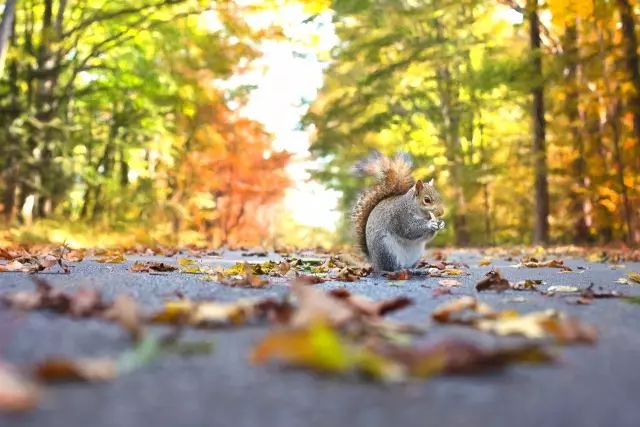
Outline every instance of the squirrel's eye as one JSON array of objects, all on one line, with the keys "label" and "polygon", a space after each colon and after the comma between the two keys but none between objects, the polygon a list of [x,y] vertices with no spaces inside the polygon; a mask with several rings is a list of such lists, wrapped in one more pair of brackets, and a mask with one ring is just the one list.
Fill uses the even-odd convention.
[{"label": "squirrel's eye", "polygon": [[423,200],[425,204],[431,204],[432,202],[432,201],[431,197],[427,196],[423,199]]}]

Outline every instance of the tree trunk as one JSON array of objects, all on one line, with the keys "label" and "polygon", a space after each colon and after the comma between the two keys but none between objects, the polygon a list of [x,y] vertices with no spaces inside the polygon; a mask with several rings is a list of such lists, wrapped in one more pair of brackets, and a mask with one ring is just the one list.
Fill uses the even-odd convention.
[{"label": "tree trunk", "polygon": [[616,0],[622,25],[622,31],[625,54],[625,62],[629,79],[633,89],[628,97],[627,104],[627,109],[632,113],[633,127],[633,131],[635,139],[635,168],[640,173],[640,68],[640,57],[638,53],[638,42],[635,31],[635,26],[633,10],[628,0]]},{"label": "tree trunk", "polygon": [[532,57],[532,76],[534,83],[531,93],[533,98],[532,107],[533,129],[533,148],[532,152],[534,161],[535,185],[535,216],[534,243],[541,244],[547,244],[549,240],[549,226],[548,222],[549,208],[549,199],[547,175],[547,165],[545,139],[544,96],[544,88],[542,68],[540,29],[537,0],[527,0],[527,9],[530,34],[530,46]]},{"label": "tree trunk", "polygon": [[574,242],[579,243],[585,243],[589,241],[589,231],[586,219],[585,200],[586,189],[585,185],[586,167],[583,135],[581,131],[579,105],[578,73],[579,69],[578,31],[577,23],[568,26],[565,31],[563,49],[565,58],[567,93],[565,104],[565,109],[570,128],[571,142],[577,153],[572,163],[574,184],[572,185],[570,197],[571,201],[570,211],[574,220],[573,226]]},{"label": "tree trunk", "polygon": [[4,64],[6,55],[8,48],[10,35],[13,24],[15,13],[16,0],[7,0],[5,3],[2,18],[0,22],[0,78],[4,71]]}]

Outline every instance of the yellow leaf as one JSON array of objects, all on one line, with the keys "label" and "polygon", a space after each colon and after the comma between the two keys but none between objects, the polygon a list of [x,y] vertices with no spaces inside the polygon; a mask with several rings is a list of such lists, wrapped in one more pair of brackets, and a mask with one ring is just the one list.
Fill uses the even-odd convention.
[{"label": "yellow leaf", "polygon": [[97,262],[102,263],[111,263],[113,264],[118,263],[122,263],[126,260],[123,254],[121,253],[116,253],[118,254],[108,255],[103,257],[96,260]]},{"label": "yellow leaf", "polygon": [[627,278],[633,282],[638,283],[640,284],[640,273],[638,272],[630,272],[627,274]]}]

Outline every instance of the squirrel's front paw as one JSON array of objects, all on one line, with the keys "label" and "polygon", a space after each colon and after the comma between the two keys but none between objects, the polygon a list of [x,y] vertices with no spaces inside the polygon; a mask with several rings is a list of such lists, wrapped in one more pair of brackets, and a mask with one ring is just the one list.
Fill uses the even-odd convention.
[{"label": "squirrel's front paw", "polygon": [[431,232],[435,232],[440,230],[440,225],[438,220],[429,220],[427,224],[427,227]]},{"label": "squirrel's front paw", "polygon": [[443,220],[438,220],[437,223],[438,221],[439,230],[441,230],[445,228],[445,221]]}]

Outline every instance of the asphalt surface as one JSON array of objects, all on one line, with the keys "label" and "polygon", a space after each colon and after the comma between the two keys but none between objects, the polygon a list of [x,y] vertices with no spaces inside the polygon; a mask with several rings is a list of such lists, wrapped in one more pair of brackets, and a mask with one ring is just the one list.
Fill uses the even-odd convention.
[{"label": "asphalt surface", "polygon": [[[458,278],[464,284],[449,296],[432,297],[432,290],[438,287],[438,278],[415,278],[405,282],[390,282],[381,278],[367,278],[355,283],[329,282],[318,286],[328,288],[342,286],[375,299],[406,295],[416,303],[392,315],[395,319],[429,326],[429,314],[438,304],[460,295],[475,295],[495,308],[513,308],[525,312],[554,307],[597,327],[600,336],[596,344],[557,348],[559,362],[553,365],[520,365],[487,374],[464,376],[444,376],[398,385],[372,383],[356,378],[339,378],[271,365],[254,367],[246,360],[251,346],[266,333],[266,327],[242,327],[229,329],[188,331],[185,338],[215,340],[215,351],[197,356],[165,355],[138,370],[113,381],[97,384],[72,383],[49,388],[41,405],[33,411],[18,415],[0,415],[1,427],[54,426],[234,426],[348,426],[352,427],[403,426],[640,426],[640,306],[618,299],[599,299],[588,305],[576,305],[563,296],[547,297],[532,292],[476,293],[474,283],[490,269],[497,266],[509,280],[541,279],[550,285],[574,285],[585,289],[590,283],[630,295],[640,295],[640,285],[621,285],[613,282],[629,271],[640,271],[640,263],[626,263],[624,268],[613,269],[612,265],[567,259],[568,266],[585,268],[566,273],[551,268],[531,269],[513,267],[514,262],[496,259],[491,266],[480,267],[478,254],[458,253],[449,257],[468,263],[470,275]],[[23,314],[1,307],[0,312],[0,358],[24,367],[51,355],[82,356],[114,356],[130,347],[130,340],[118,326],[96,319],[74,319],[53,313],[35,312]],[[201,280],[201,276],[178,273],[155,275],[127,272],[128,266],[136,259],[176,262],[176,258],[130,257],[125,264],[101,264],[88,260],[75,264],[70,275],[42,274],[50,283],[66,290],[88,285],[101,289],[108,299],[123,291],[132,294],[140,304],[151,309],[178,291],[191,298],[213,298],[230,301],[243,297],[279,296],[287,293],[286,283],[274,283],[263,289],[232,288]],[[490,346],[507,340],[463,327],[432,325],[423,340],[432,342],[444,337],[466,337]],[[30,275],[22,273],[0,273],[0,294],[13,290],[34,288]],[[231,263],[238,260],[264,261],[229,252],[221,258],[203,258],[205,264]]]}]

